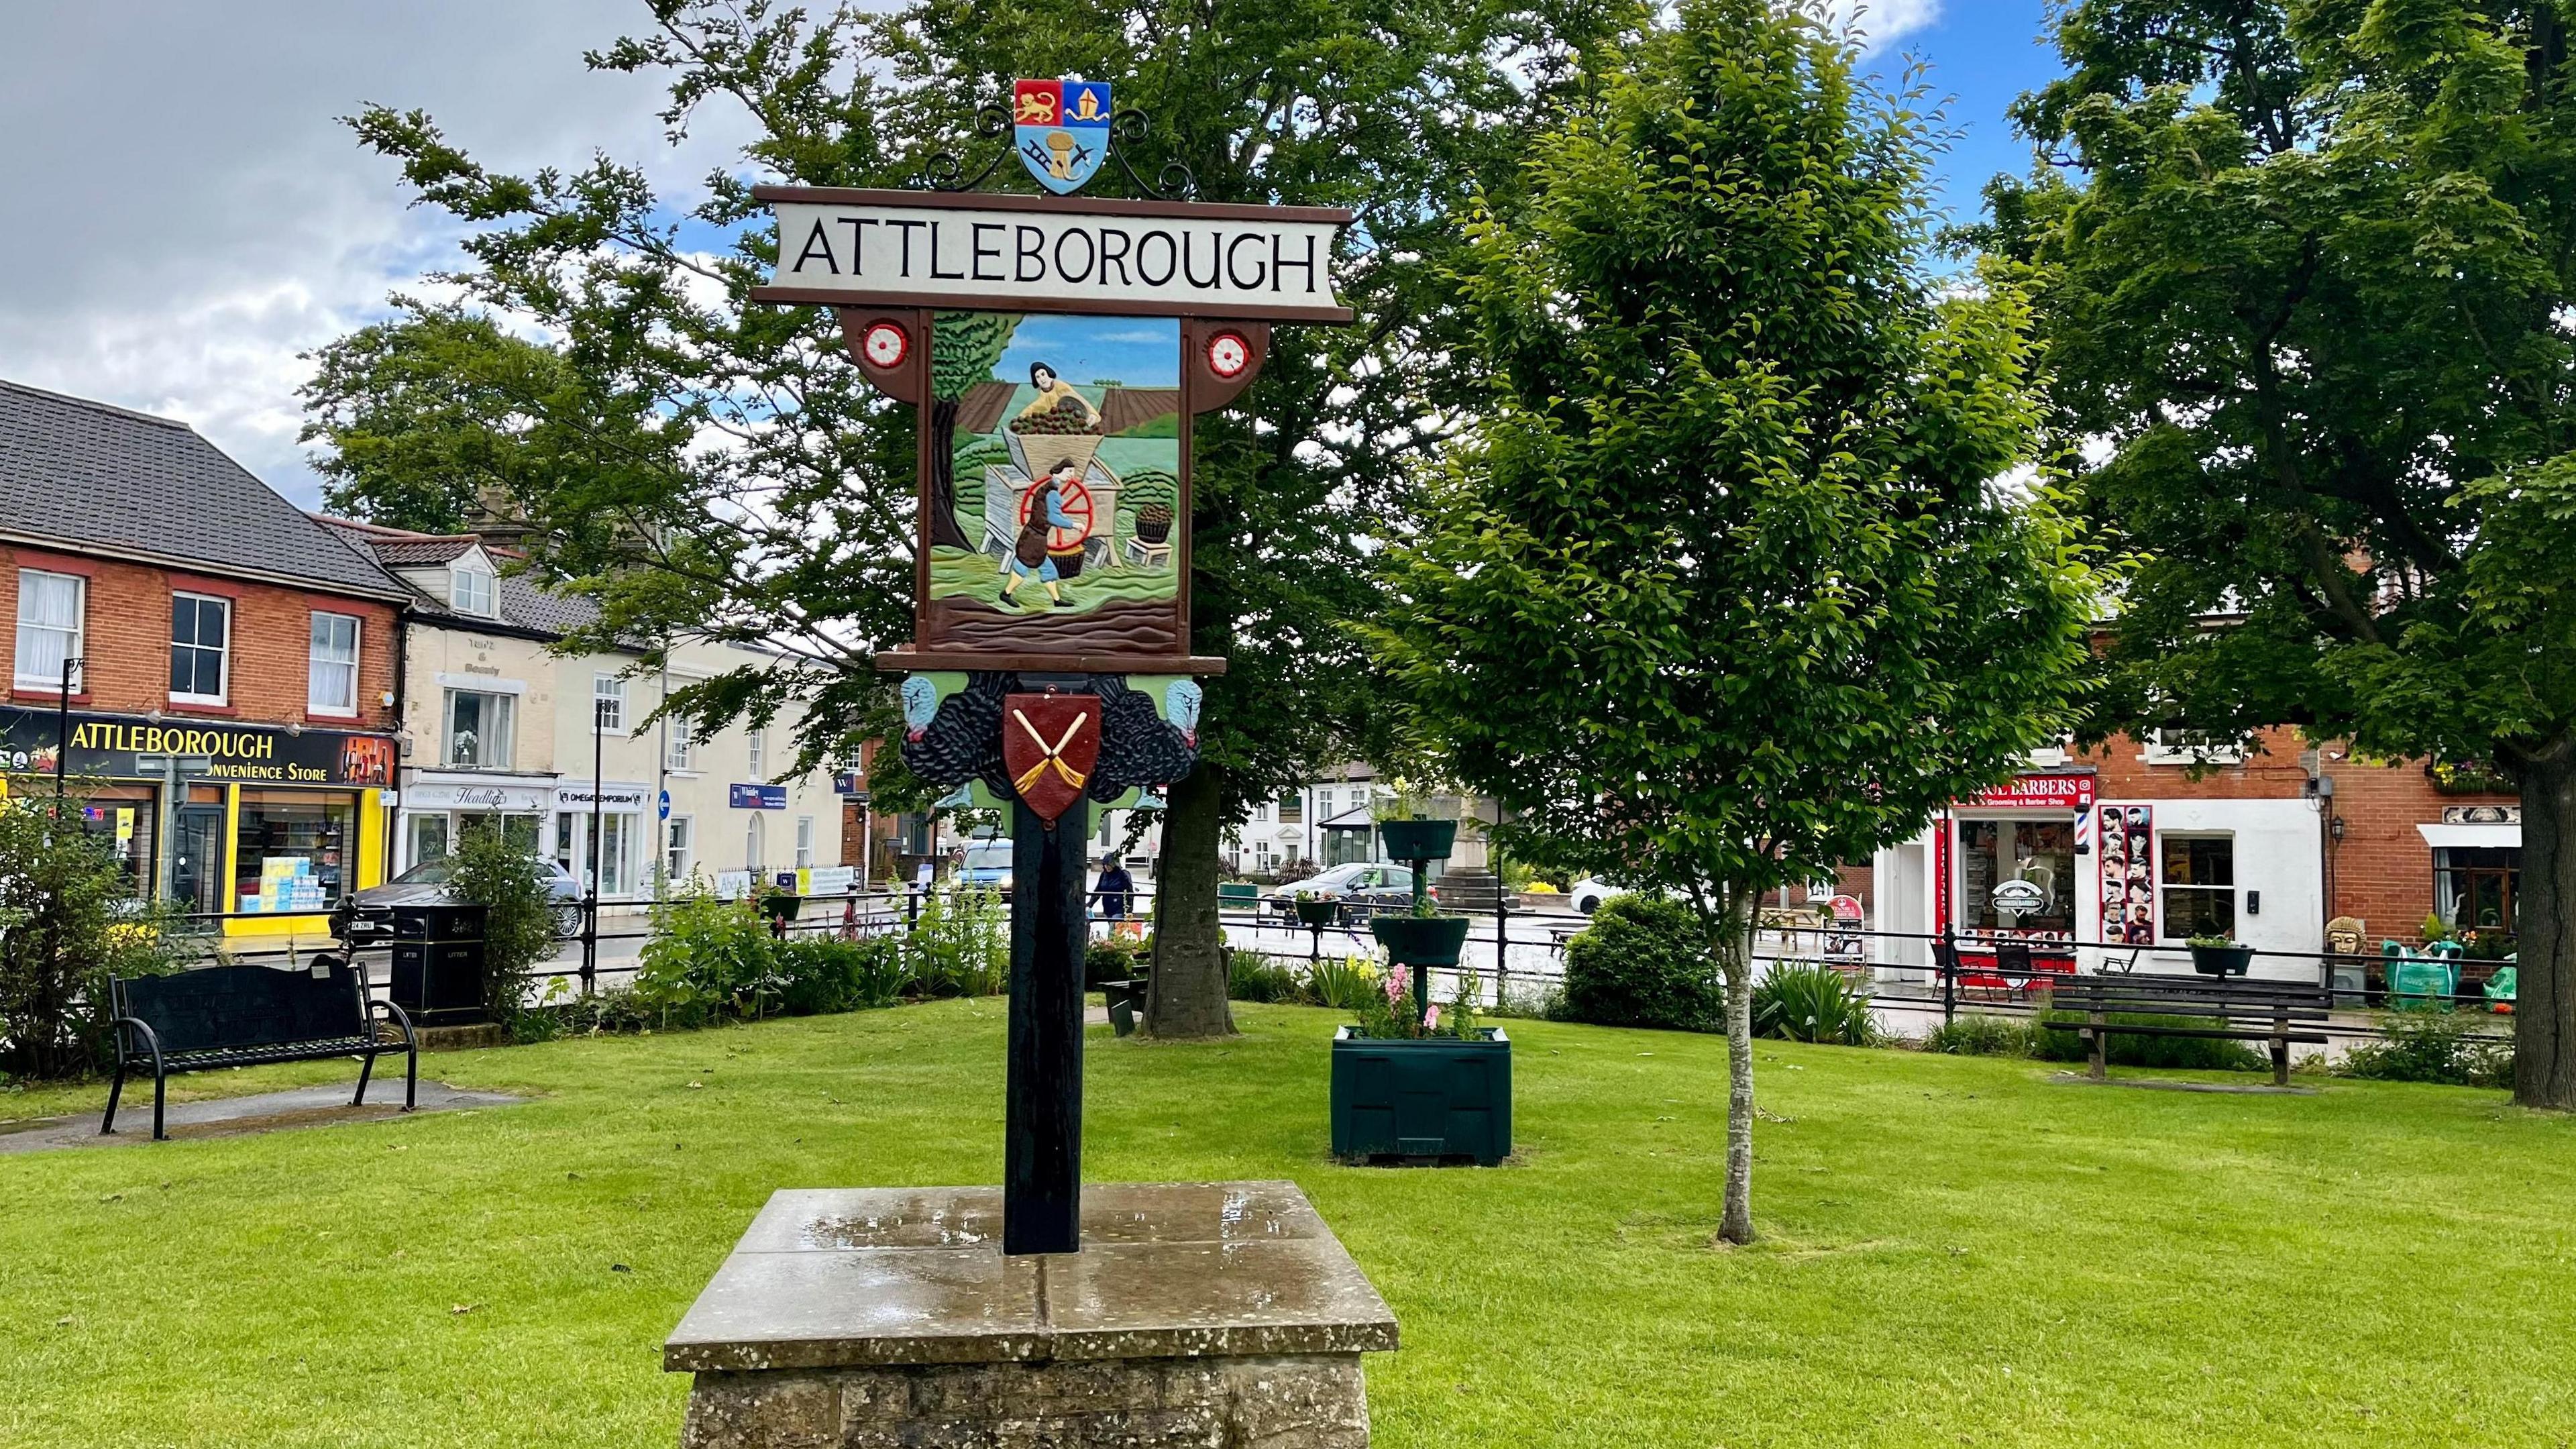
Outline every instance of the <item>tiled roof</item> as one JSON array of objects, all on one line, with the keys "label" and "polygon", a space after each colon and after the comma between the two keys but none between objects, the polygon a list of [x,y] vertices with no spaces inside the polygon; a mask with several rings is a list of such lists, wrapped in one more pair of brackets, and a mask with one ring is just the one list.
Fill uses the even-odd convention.
[{"label": "tiled roof", "polygon": [[215,573],[243,573],[378,596],[398,595],[403,588],[370,556],[350,547],[183,423],[0,381],[0,531],[146,556]]},{"label": "tiled roof", "polygon": [[[484,541],[477,534],[439,535],[416,533],[318,515],[315,522],[356,546],[369,550],[389,569],[423,569],[444,565]],[[496,580],[497,622],[556,635],[593,623],[599,615],[596,605],[589,599],[547,591],[524,576],[502,572]],[[414,614],[466,624],[488,621],[489,617],[454,610],[446,598],[409,584]],[[487,545],[486,552],[500,552]]]}]

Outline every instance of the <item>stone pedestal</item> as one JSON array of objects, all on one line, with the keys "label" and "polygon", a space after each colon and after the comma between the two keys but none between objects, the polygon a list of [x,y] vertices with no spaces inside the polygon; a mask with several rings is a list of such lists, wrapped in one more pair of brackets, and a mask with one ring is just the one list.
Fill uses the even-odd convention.
[{"label": "stone pedestal", "polygon": [[1082,1194],[1081,1253],[1010,1257],[1000,1251],[1002,1199],[999,1188],[781,1190],[773,1196],[665,1345],[665,1369],[694,1373],[683,1449],[1164,1449],[1365,1449],[1369,1434],[1359,1354],[1396,1348],[1398,1330],[1387,1306],[1292,1182],[1086,1185]]}]

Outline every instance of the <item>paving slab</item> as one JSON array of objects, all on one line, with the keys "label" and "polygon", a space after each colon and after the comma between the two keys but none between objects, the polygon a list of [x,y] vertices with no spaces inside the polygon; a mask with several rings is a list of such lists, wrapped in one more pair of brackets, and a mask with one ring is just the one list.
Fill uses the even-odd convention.
[{"label": "paving slab", "polygon": [[[389,1083],[381,1075],[369,1085],[366,1103],[352,1106],[353,1081],[244,1096],[169,1104],[164,1123],[171,1140],[233,1136],[343,1123],[375,1121],[401,1116],[403,1085],[398,1073]],[[151,1082],[147,1079],[139,1085],[129,1080],[119,1108],[115,1134],[100,1135],[98,1110],[77,1115],[0,1123],[0,1156],[65,1148],[145,1144],[151,1141]],[[424,1079],[418,1083],[417,1110],[423,1113],[512,1106],[532,1099],[514,1094],[459,1089]]]}]

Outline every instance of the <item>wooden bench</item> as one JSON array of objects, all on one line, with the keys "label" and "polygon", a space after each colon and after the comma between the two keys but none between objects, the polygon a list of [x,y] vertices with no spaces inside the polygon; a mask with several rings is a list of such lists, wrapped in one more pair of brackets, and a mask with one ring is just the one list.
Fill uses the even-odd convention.
[{"label": "wooden bench", "polygon": [[[2069,975],[2048,983],[2049,999],[2042,1022],[2051,1029],[2070,1030],[2086,1043],[2089,1074],[2097,1080],[2107,1078],[2107,1040],[2115,1034],[2237,1040],[2268,1044],[2275,1084],[2288,1085],[2291,1044],[2325,1044],[2333,993],[2322,984],[2230,977],[2213,978],[2157,974],[2101,975]],[[2117,1015],[2190,1018],[2192,1025],[2111,1021]],[[2071,1022],[2048,1019],[2063,1013],[2080,1014],[2084,1020]]]},{"label": "wooden bench", "polygon": [[[362,1104],[377,1055],[396,1049],[406,1051],[407,1071],[404,1112],[416,1103],[417,1043],[408,1015],[391,1003],[370,1000],[362,974],[328,955],[316,957],[311,968],[280,969],[256,965],[218,966],[161,976],[109,979],[117,1060],[101,1134],[111,1133],[126,1076],[148,1062],[155,1085],[153,1139],[165,1141],[164,1116],[167,1077],[174,1072],[353,1056],[363,1061],[353,1105]],[[397,1034],[389,1038],[378,1031],[378,1011]]]}]

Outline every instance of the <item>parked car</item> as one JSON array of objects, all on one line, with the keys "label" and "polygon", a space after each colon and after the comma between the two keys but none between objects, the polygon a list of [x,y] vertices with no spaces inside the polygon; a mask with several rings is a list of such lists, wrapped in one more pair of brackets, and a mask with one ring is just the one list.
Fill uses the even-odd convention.
[{"label": "parked car", "polygon": [[[386,883],[357,892],[336,909],[333,918],[334,934],[353,947],[377,944],[391,936],[393,911],[398,906],[454,902],[445,887],[457,861],[450,856],[423,861]],[[542,860],[538,863],[549,893],[557,937],[578,937],[582,926],[582,889],[572,874],[556,861]]]},{"label": "parked car", "polygon": [[1009,899],[1014,882],[1014,843],[1007,839],[984,839],[967,844],[956,880],[961,887],[995,891],[1005,899]]},{"label": "parked car", "polygon": [[1576,882],[1568,893],[1568,903],[1579,913],[1589,916],[1607,901],[1629,893],[1625,888],[1612,885],[1595,878],[1587,877]]},{"label": "parked car", "polygon": [[1401,910],[1411,906],[1413,874],[1409,867],[1382,863],[1353,863],[1340,866],[1279,889],[1267,898],[1269,913],[1288,924],[1297,924],[1295,901],[1300,897],[1336,901],[1344,907],[1340,917],[1346,920],[1385,910]]}]

